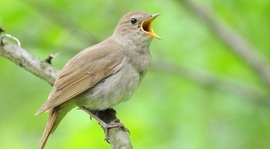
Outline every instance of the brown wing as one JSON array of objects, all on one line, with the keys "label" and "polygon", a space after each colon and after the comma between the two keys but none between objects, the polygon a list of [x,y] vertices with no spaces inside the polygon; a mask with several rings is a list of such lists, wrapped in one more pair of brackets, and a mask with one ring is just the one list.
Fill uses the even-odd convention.
[{"label": "brown wing", "polygon": [[65,102],[79,94],[83,92],[97,84],[98,82],[107,77],[118,71],[122,67],[119,67],[124,58],[120,51],[121,47],[119,45],[111,43],[109,44],[102,44],[101,44],[91,47],[82,51],[69,61],[60,73],[55,82],[52,90],[47,100],[39,110],[37,111],[36,115],[40,114]]}]

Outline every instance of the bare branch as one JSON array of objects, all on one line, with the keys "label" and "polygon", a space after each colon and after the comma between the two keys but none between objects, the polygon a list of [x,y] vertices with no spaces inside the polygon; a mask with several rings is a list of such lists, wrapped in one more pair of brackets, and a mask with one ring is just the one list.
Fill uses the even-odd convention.
[{"label": "bare branch", "polygon": [[[0,36],[0,55],[7,58],[18,65],[22,67],[26,70],[30,72],[51,84],[53,84],[57,75],[60,71],[53,67],[49,64],[41,60],[30,54],[30,53],[14,44],[3,38],[3,36]],[[125,130],[124,130],[120,128],[113,128],[109,129],[109,141],[113,149],[132,149],[132,146],[128,135]],[[115,117],[110,118],[114,120]]]},{"label": "bare branch", "polygon": [[51,84],[53,84],[57,75],[59,71],[58,70],[47,63],[42,61],[36,57],[35,57],[25,50],[18,46],[10,42],[3,38],[3,36],[0,36],[1,42],[0,51],[0,55],[9,59],[21,67],[23,67],[23,68]]},{"label": "bare branch", "polygon": [[268,86],[270,87],[270,69],[269,65],[266,61],[266,59],[264,56],[257,52],[258,50],[253,47],[247,40],[238,33],[224,23],[222,23],[216,19],[216,17],[208,10],[200,6],[191,0],[183,0],[183,3],[194,12],[204,20],[207,24],[217,35],[224,43],[231,47],[231,49],[247,62],[263,79]]}]

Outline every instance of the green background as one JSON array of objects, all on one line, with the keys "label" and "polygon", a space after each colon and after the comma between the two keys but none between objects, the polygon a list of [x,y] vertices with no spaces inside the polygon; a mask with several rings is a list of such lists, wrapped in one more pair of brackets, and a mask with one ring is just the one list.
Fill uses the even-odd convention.
[{"label": "green background", "polygon": [[[130,138],[135,149],[254,149],[270,149],[270,122],[269,85],[264,81],[262,76],[239,55],[221,39],[215,33],[210,26],[182,1],[156,0],[139,0],[133,1],[111,0],[83,0],[79,1],[53,0],[42,0],[38,1],[30,0],[19,1],[13,0],[1,0],[0,5],[0,25],[5,31],[19,39],[23,48],[41,59],[45,59],[50,54],[60,53],[53,61],[53,65],[60,69],[73,56],[81,50],[104,39],[112,34],[114,28],[121,16],[130,10],[139,10],[162,14],[153,22],[153,29],[163,40],[154,39],[151,46],[153,65],[142,82],[138,90],[130,100],[115,107],[121,120],[130,131]],[[47,119],[47,113],[37,116],[33,115],[47,98],[51,88],[49,84],[0,56],[0,148],[17,149],[31,149],[37,148]],[[265,57],[266,68],[269,69],[270,47],[269,37],[270,33],[270,0],[249,1],[245,0],[203,0],[194,2],[208,11],[222,25],[228,26],[232,31],[241,35],[254,48],[256,52]],[[73,109],[65,118],[49,139],[46,148],[51,149],[66,148],[64,149],[112,148],[104,140],[104,133],[95,120],[90,121],[89,116],[80,110]]]}]

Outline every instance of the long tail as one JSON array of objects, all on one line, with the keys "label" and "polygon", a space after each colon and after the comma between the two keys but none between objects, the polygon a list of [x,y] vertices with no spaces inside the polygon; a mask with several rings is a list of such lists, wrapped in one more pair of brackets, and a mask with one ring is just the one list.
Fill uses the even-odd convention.
[{"label": "long tail", "polygon": [[64,117],[71,109],[75,107],[75,104],[71,101],[72,102],[67,102],[56,107],[55,107],[49,111],[49,115],[47,123],[40,143],[39,149],[43,149],[47,141],[50,134],[52,134],[59,124],[60,122]]},{"label": "long tail", "polygon": [[49,136],[53,131],[54,130],[55,130],[58,124],[56,124],[60,122],[62,118],[61,117],[59,122],[58,120],[56,122],[56,119],[59,119],[58,117],[59,117],[58,115],[59,107],[56,107],[54,108],[51,110],[50,110],[48,119],[45,130],[44,131],[40,144],[39,149],[43,149],[46,143]]}]

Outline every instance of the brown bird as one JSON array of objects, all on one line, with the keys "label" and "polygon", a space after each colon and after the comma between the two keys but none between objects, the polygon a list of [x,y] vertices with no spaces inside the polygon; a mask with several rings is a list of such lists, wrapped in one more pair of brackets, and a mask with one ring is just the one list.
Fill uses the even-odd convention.
[{"label": "brown bird", "polygon": [[[70,110],[76,106],[93,110],[104,110],[112,107],[120,102],[128,100],[137,88],[150,65],[151,61],[151,55],[149,49],[150,44],[153,38],[160,38],[153,30],[151,27],[152,22],[159,14],[152,15],[152,14],[140,11],[132,11],[123,16],[118,23],[112,35],[103,41],[97,44],[87,48],[80,52],[70,60],[68,62],[61,71],[56,79],[51,92],[47,100],[36,113],[36,116],[46,111],[49,111],[49,115],[47,124],[43,134],[39,148],[43,149],[49,136],[56,128],[62,119]],[[114,124],[112,127],[120,126]],[[99,119],[98,121],[103,124]]]}]

